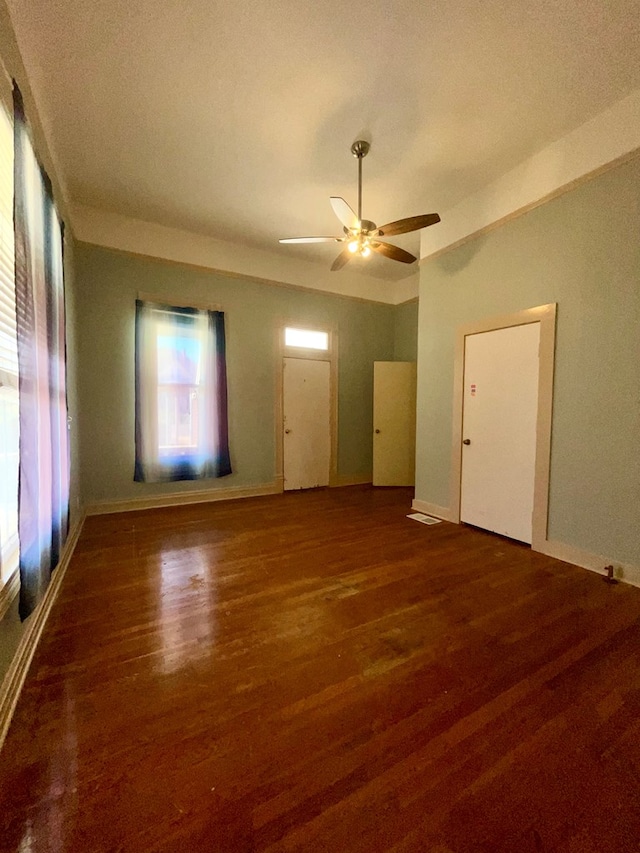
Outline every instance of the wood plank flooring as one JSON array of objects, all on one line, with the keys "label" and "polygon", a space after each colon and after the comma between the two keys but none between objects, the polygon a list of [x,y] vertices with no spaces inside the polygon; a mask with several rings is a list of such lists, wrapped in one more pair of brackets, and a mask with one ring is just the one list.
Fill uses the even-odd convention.
[{"label": "wood plank flooring", "polygon": [[429,528],[409,519],[410,491],[355,487],[88,519],[30,672],[0,760],[0,850],[24,853],[206,852],[457,853],[630,853],[640,850],[640,589],[608,586],[597,576],[487,533],[444,523]]}]

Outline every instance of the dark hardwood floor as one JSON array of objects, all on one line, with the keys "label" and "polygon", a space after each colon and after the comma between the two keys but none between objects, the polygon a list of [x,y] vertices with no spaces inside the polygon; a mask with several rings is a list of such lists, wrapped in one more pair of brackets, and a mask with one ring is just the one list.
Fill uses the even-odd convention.
[{"label": "dark hardwood floor", "polygon": [[640,850],[640,589],[607,586],[598,576],[489,534],[444,523],[429,528],[407,518],[411,492],[360,487],[89,518],[31,668],[0,762],[0,850],[27,853],[146,851],[279,851],[483,853],[628,853]]}]

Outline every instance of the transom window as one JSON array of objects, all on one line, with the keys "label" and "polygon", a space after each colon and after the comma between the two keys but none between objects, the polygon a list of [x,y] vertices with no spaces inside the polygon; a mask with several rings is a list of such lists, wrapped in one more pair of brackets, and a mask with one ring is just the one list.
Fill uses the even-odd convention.
[{"label": "transom window", "polygon": [[329,347],[329,332],[323,331],[286,327],[285,330],[285,346],[294,348],[309,349],[324,351],[328,351]]}]

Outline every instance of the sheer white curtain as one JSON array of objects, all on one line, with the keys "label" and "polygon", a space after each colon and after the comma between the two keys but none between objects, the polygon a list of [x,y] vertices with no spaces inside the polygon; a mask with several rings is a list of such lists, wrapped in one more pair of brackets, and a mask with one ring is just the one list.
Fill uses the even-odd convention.
[{"label": "sheer white curtain", "polygon": [[138,481],[155,482],[218,477],[231,473],[228,443],[224,316],[221,312],[165,305],[138,300],[136,304],[136,461],[134,479]]},{"label": "sheer white curtain", "polygon": [[14,85],[14,183],[15,273],[20,402],[19,523],[20,549],[20,612],[23,619],[31,613],[41,598],[59,559],[68,529],[69,453],[67,428],[64,293],[62,249],[62,226],[55,207],[50,180],[38,162],[32,145],[19,89]]}]

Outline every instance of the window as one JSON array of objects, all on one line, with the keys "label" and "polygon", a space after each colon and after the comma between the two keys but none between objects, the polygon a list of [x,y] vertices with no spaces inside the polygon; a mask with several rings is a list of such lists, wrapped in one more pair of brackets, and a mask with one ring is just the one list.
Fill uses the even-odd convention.
[{"label": "window", "polygon": [[66,367],[64,277],[62,251],[62,223],[58,217],[51,182],[35,153],[20,91],[14,81],[14,218],[16,317],[20,387],[19,411],[20,425],[19,522],[20,554],[20,616],[24,620],[40,602],[62,552],[68,531],[69,505],[69,450],[66,396]]},{"label": "window", "polygon": [[285,345],[289,347],[327,351],[329,348],[329,332],[287,327],[285,329]]},{"label": "window", "polygon": [[150,482],[218,477],[231,473],[228,443],[224,316],[223,312],[165,305],[138,299],[136,306],[136,462],[134,480]]},{"label": "window", "polygon": [[157,338],[157,361],[158,451],[160,459],[175,459],[196,454],[199,446],[199,427],[206,390],[203,385],[202,348],[197,328],[186,328],[172,330],[170,323],[159,323]]},{"label": "window", "polygon": [[19,553],[18,530],[19,405],[18,390],[18,364],[16,330],[16,301],[14,272],[13,179],[14,162],[13,151],[13,122],[4,104],[0,100],[0,586],[6,583],[18,567]]}]

